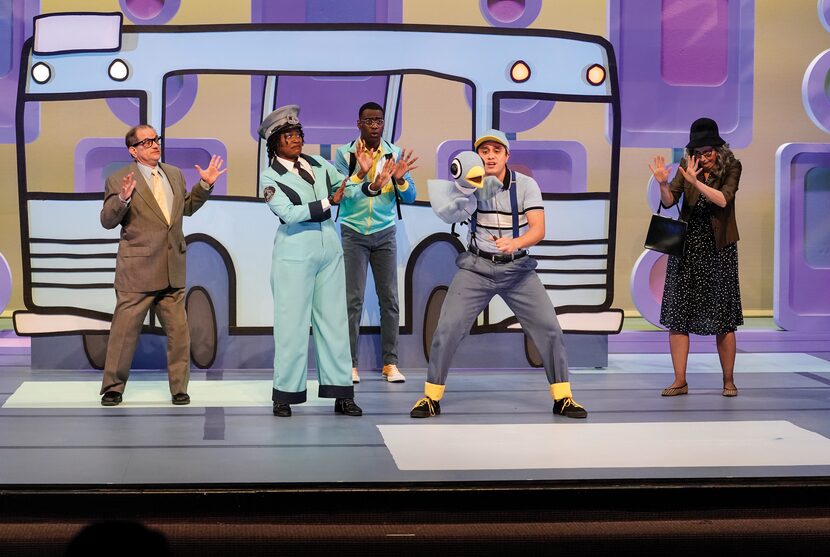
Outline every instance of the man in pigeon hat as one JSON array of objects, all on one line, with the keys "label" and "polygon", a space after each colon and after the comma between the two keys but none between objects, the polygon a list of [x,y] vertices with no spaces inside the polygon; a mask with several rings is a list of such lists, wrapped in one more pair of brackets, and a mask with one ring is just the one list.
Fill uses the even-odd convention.
[{"label": "man in pigeon hat", "polygon": [[[260,175],[269,208],[281,220],[274,242],[271,277],[274,303],[274,334],[275,342],[273,399],[273,415],[280,417],[292,416],[291,405],[305,402],[307,398],[308,329],[311,325],[314,338],[319,386],[318,397],[335,399],[334,412],[351,416],[362,416],[362,410],[354,401],[345,294],[345,279],[342,248],[331,214],[331,206],[339,203],[347,193],[347,179],[323,158],[302,153],[304,138],[297,104],[278,108],[266,117],[259,128],[259,134],[267,143],[269,167]],[[392,168],[386,168],[377,177],[388,181]],[[355,183],[350,188],[361,187]]]},{"label": "man in pigeon hat", "polygon": [[536,181],[507,167],[510,146],[506,135],[500,130],[491,129],[479,136],[474,143],[477,155],[463,152],[451,162],[451,173],[457,182],[444,187],[441,195],[432,180],[428,185],[431,203],[437,214],[448,223],[470,219],[469,248],[455,260],[459,268],[446,295],[432,343],[424,397],[416,402],[410,413],[411,418],[427,418],[439,415],[450,364],[459,345],[466,336],[475,320],[494,296],[499,295],[513,312],[525,332],[539,349],[554,402],[552,414],[573,418],[587,418],[587,411],[573,399],[568,378],[568,366],[563,334],[550,299],[536,272],[536,260],[528,256],[527,249],[541,241],[545,234],[545,216],[541,191]]}]

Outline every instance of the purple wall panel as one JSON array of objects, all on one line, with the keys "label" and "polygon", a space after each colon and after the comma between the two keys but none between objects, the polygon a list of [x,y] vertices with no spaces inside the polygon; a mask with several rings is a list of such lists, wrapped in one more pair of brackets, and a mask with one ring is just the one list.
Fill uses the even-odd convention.
[{"label": "purple wall panel", "polygon": [[718,86],[726,80],[728,56],[728,37],[727,26],[722,23],[728,22],[728,0],[699,0],[693,3],[686,0],[662,0],[661,39],[661,74],[665,82],[671,85],[707,86]]},{"label": "purple wall panel", "polygon": [[0,252],[0,313],[6,308],[11,296],[12,284],[12,276],[10,268],[7,261]]},{"label": "purple wall panel", "polygon": [[775,281],[773,306],[775,322],[784,329],[799,331],[830,331],[830,229],[830,217],[826,209],[830,202],[830,144],[802,144],[792,143],[781,145],[776,154]]},{"label": "purple wall panel", "polygon": [[816,126],[826,132],[830,133],[830,99],[827,88],[828,78],[830,74],[830,48],[816,56],[810,64],[804,75],[802,82],[802,103],[806,112]]},{"label": "purple wall panel", "polygon": [[644,250],[634,265],[631,274],[631,289],[632,299],[641,316],[653,325],[664,328],[659,322],[668,256],[662,253],[650,250]]},{"label": "purple wall panel", "polygon": [[[104,181],[108,175],[132,161],[121,138],[88,138],[78,142],[75,152],[74,192],[103,192]],[[212,154],[217,154],[227,161],[227,149],[223,143],[214,139],[170,139],[165,142],[164,161],[180,168],[189,188],[199,181],[198,171],[194,167],[195,163],[205,168],[209,165]],[[219,195],[227,195],[227,174],[223,174],[215,183],[213,193]]]},{"label": "purple wall panel", "polygon": [[[358,133],[356,126],[358,108],[364,103],[371,100],[384,106],[387,83],[386,77],[313,77],[285,76],[278,79],[275,106],[298,103],[301,107],[301,118],[307,142],[313,144],[343,144],[356,138]],[[345,2],[338,0],[251,0],[251,18],[253,23],[402,23],[402,0],[360,0]],[[256,139],[262,113],[264,78],[253,77],[251,91],[251,135]],[[401,111],[399,111],[393,140],[399,137],[401,129]]]},{"label": "purple wall panel", "polygon": [[827,215],[828,208],[830,208],[830,166],[819,167],[808,170],[805,177],[804,206],[804,255],[805,261],[810,267],[830,269],[830,219]]},{"label": "purple wall panel", "polygon": [[[0,143],[15,143],[15,110],[19,72],[19,62],[22,45],[31,34],[33,17],[40,12],[40,0],[0,0],[0,102]],[[39,123],[39,109],[28,110],[25,117],[25,138],[27,142],[37,138]]]},{"label": "purple wall panel", "polygon": [[118,0],[122,13],[133,22],[139,24],[148,24],[159,25],[167,23],[178,11],[180,7],[180,0]]},{"label": "purple wall panel", "polygon": [[[751,141],[752,128],[754,28],[754,0],[621,0],[609,3],[609,34],[618,56],[622,119],[621,140],[624,147],[675,147],[687,144],[689,127],[693,120],[704,115],[715,119],[719,124],[721,135],[735,148],[746,147]],[[697,61],[706,60],[703,68]]]},{"label": "purple wall panel", "polygon": [[[530,141],[512,140],[508,167],[534,178],[543,193],[572,193],[585,192],[587,188],[587,154],[583,145],[573,141]],[[449,140],[440,144],[436,154],[436,178],[449,180],[449,163],[458,153],[472,149],[471,142],[466,140]]]},{"label": "purple wall panel", "polygon": [[482,14],[491,25],[498,27],[521,28],[529,26],[538,16],[540,12],[542,4],[542,0],[479,0],[479,7]]}]

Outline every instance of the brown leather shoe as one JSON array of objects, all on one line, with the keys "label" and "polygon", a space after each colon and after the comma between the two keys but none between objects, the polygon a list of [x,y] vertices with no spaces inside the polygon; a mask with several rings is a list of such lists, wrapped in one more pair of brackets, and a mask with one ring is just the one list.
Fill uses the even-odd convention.
[{"label": "brown leather shoe", "polygon": [[115,391],[108,391],[104,393],[101,399],[101,406],[115,406],[119,405],[122,401],[122,393]]},{"label": "brown leather shoe", "polygon": [[688,394],[688,384],[684,383],[681,387],[667,388],[661,392],[661,396],[668,397],[672,396],[676,396]]},{"label": "brown leather shoe", "polygon": [[172,404],[177,405],[188,405],[191,401],[189,395],[186,393],[177,393],[172,396]]}]

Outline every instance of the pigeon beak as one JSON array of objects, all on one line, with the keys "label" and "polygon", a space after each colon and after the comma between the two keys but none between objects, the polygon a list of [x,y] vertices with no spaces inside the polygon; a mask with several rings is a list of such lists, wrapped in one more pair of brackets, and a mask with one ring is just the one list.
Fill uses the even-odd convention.
[{"label": "pigeon beak", "polygon": [[475,165],[471,168],[465,177],[465,181],[472,186],[479,189],[483,187],[485,172],[482,166]]}]

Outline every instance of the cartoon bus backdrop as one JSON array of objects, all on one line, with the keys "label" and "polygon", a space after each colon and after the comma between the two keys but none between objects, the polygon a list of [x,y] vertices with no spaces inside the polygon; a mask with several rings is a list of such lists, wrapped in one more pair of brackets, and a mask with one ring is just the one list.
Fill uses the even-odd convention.
[{"label": "cartoon bus backdrop", "polygon": [[[823,47],[830,24],[830,1],[811,5],[705,0],[634,0],[580,5],[566,13],[540,1],[498,2],[467,0],[441,12],[435,0],[340,3],[323,0],[255,0],[226,6],[210,20],[250,21],[241,25],[173,26],[174,21],[205,21],[188,1],[148,2],[121,0],[101,3],[144,25],[130,26],[108,14],[71,19],[69,14],[32,19],[39,13],[72,8],[84,3],[10,0],[0,10],[0,142],[16,149],[17,191],[10,199],[20,200],[21,254],[5,233],[0,271],[0,306],[22,294],[23,309],[14,320],[19,333],[33,335],[33,363],[47,367],[99,365],[114,298],[110,284],[117,238],[98,229],[97,213],[104,176],[127,160],[122,138],[126,127],[146,120],[166,136],[165,160],[187,170],[215,152],[225,156],[231,168],[204,209],[186,224],[190,277],[188,305],[193,318],[194,362],[199,366],[267,365],[270,299],[265,278],[275,223],[257,198],[262,149],[255,132],[259,119],[276,105],[301,103],[309,151],[330,157],[336,146],[355,138],[356,107],[370,99],[387,106],[387,136],[421,155],[418,180],[444,175],[453,153],[467,148],[476,131],[493,124],[507,131],[513,146],[511,165],[536,177],[543,189],[549,214],[547,242],[537,248],[542,278],[560,314],[575,354],[606,351],[605,333],[618,329],[620,316],[613,299],[656,323],[666,259],[638,247],[657,194],[644,162],[654,153],[684,145],[689,123],[697,114],[713,115],[745,164],[740,207],[742,289],[746,311],[763,313],[772,306],[778,326],[797,331],[830,331],[830,292],[827,288],[827,183],[830,101],[825,86],[830,57]],[[451,257],[463,244],[428,211],[423,189],[399,226],[402,357],[414,366],[424,363],[435,312],[453,270]],[[457,361],[506,367],[502,354],[520,354],[519,365],[535,358],[520,335],[490,335],[520,331],[498,298],[480,317]],[[544,84],[546,64],[581,63],[575,44],[603,52],[598,63],[607,70],[603,84],[579,89],[571,74]],[[381,59],[399,54],[387,64],[353,55],[357,39],[383,45]],[[762,29],[772,27],[782,40],[797,35],[787,52],[775,51],[773,43],[755,41]],[[363,316],[364,333],[377,332],[378,317],[370,284]],[[163,362],[160,340],[148,335],[137,357]],[[531,30],[532,25],[594,30],[609,37]],[[517,61],[529,64],[531,78],[522,84],[508,78]],[[482,22],[495,28],[447,27],[445,21]],[[788,83],[801,82],[801,98],[790,99]],[[277,43],[288,55],[261,60]],[[441,23],[440,27],[400,25],[405,20]],[[146,332],[160,333],[151,315]],[[376,343],[376,335],[366,334],[361,343]],[[628,155],[620,168],[619,147]],[[340,32],[337,44],[325,35]],[[13,297],[10,267],[16,273]]]},{"label": "cartoon bus backdrop", "polygon": [[[612,308],[614,240],[620,135],[615,125],[605,152],[592,154],[606,169],[604,181],[587,186],[588,153],[568,127],[587,133],[578,123],[580,110],[619,112],[613,51],[601,37],[562,32],[423,26],[284,26],[262,25],[123,27],[121,13],[44,14],[35,18],[34,35],[23,51],[27,79],[21,82],[17,111],[40,110],[43,134],[58,136],[65,131],[45,125],[52,104],[84,114],[91,127],[112,112],[127,123],[150,122],[165,138],[163,160],[187,168],[215,152],[226,158],[231,172],[218,183],[209,203],[184,223],[188,242],[188,313],[193,338],[193,360],[199,367],[268,367],[268,341],[253,349],[254,337],[268,337],[273,309],[269,290],[270,254],[276,222],[262,202],[256,180],[235,189],[249,195],[227,195],[228,182],[244,175],[239,166],[246,159],[230,149],[212,115],[251,106],[251,127],[275,106],[296,101],[308,109],[307,139],[322,153],[331,155],[331,145],[352,136],[329,137],[315,119],[329,97],[343,96],[356,83],[352,107],[369,94],[386,102],[389,140],[396,136],[398,116],[410,107],[401,97],[401,83],[410,78],[426,78],[468,90],[468,105],[458,125],[435,131],[436,167],[441,175],[457,152],[468,149],[475,134],[499,124],[500,104],[508,101],[542,102],[548,118],[563,115],[561,138],[540,142],[515,140],[510,164],[535,176],[544,186],[548,229],[546,239],[536,251],[540,273],[566,330],[600,336],[620,331],[623,311]],[[34,336],[81,335],[89,362],[100,368],[114,300],[112,283],[118,235],[98,225],[103,175],[126,161],[121,137],[72,137],[66,146],[77,163],[73,190],[39,180],[43,157],[39,142],[26,142],[20,128],[18,148],[26,310],[14,314],[17,332]],[[454,270],[452,262],[463,246],[422,202],[405,207],[398,234],[401,305],[401,359],[416,367],[424,364],[440,305]],[[197,106],[207,76],[242,95],[225,95],[199,110],[210,138],[176,138],[175,124],[183,112],[173,99],[188,98]],[[477,320],[473,333],[521,332],[515,319],[498,297]],[[357,35],[400,46],[399,50],[363,57]],[[518,334],[513,366],[539,362],[532,346]],[[484,338],[468,343],[472,362],[492,355],[497,349]],[[377,328],[377,317],[368,310],[363,319],[364,333]],[[280,58],[255,47],[259,44],[280,44]],[[257,153],[254,177],[265,163],[261,144],[251,150]],[[472,64],[465,53],[478,49],[486,63]],[[146,324],[148,332],[160,332],[152,314]],[[585,354],[603,353],[592,346]]]}]

